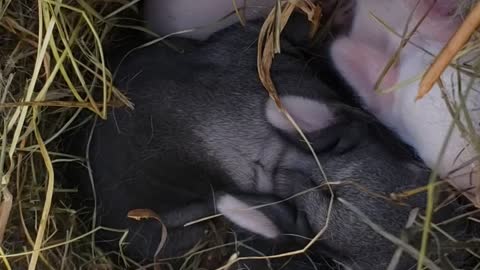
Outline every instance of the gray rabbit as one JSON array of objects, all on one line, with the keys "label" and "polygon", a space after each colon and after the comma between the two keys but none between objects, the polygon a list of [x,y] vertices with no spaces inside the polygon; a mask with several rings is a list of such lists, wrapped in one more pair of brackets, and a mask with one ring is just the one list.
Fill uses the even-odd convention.
[{"label": "gray rabbit", "polygon": [[[339,95],[342,89],[330,89],[309,68],[295,45],[282,37],[282,54],[277,55],[272,66],[272,75],[283,105],[308,138],[321,164],[320,169],[307,145],[269,97],[258,78],[256,66],[256,43],[261,22],[254,22],[244,28],[234,25],[215,34],[204,42],[178,38],[169,39],[170,44],[182,49],[183,54],[161,43],[135,51],[121,61],[125,51],[120,49],[111,53],[111,61],[117,86],[125,92],[135,105],[135,111],[124,108],[111,109],[108,120],[97,123],[89,146],[90,160],[97,198],[97,224],[107,227],[129,229],[125,253],[135,258],[152,258],[156,253],[162,234],[161,225],[155,221],[136,221],[127,218],[127,211],[145,207],[157,213],[168,230],[166,243],[159,253],[161,258],[182,255],[204,238],[209,225],[205,221],[184,227],[189,222],[218,213],[224,216],[213,220],[227,220],[239,233],[272,243],[286,250],[303,246],[321,230],[329,219],[328,228],[308,253],[316,255],[324,255],[352,269],[386,269],[397,247],[373,230],[353,211],[341,201],[348,201],[367,215],[369,219],[394,235],[399,236],[413,208],[426,206],[424,194],[411,197],[401,203],[388,199],[389,194],[425,185],[430,172],[416,157],[411,150],[369,114],[342,101]],[[397,269],[407,269],[416,261],[404,254]],[[97,236],[104,244],[118,235],[104,233]],[[259,204],[269,205],[245,211],[238,210]],[[334,201],[328,216],[330,200]]]}]

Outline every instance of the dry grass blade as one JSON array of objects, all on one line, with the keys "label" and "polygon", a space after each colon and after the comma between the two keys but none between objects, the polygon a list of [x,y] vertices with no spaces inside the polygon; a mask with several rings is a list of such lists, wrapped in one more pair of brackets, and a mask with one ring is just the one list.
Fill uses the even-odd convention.
[{"label": "dry grass blade", "polygon": [[[384,237],[396,245],[402,248],[409,254],[416,259],[420,256],[420,252],[413,247],[404,242],[400,239],[389,233],[379,226],[373,222],[359,209],[355,206],[349,202],[342,198],[338,198],[336,199],[353,212],[358,215],[361,220],[370,227],[376,232]],[[441,270],[441,268],[437,266],[434,262],[427,258],[424,258],[425,264],[432,270]]]},{"label": "dry grass blade", "polygon": [[163,222],[162,221],[159,215],[153,211],[149,209],[133,209],[135,210],[130,210],[127,214],[128,218],[135,219],[135,220],[150,219],[154,219],[160,223],[162,227],[161,235],[161,239],[159,243],[158,247],[155,253],[155,259],[154,257],[155,260],[166,242],[167,238],[167,229]]},{"label": "dry grass blade", "polygon": [[[18,102],[8,103],[4,103],[0,104],[0,109],[5,108],[27,107],[36,106],[54,107],[71,108],[84,108],[86,109],[91,108],[91,103],[83,102],[70,101],[52,100],[50,101],[46,100],[44,101]],[[128,106],[123,103],[119,101],[113,101],[108,103],[107,102],[107,107],[119,107]],[[99,103],[95,103],[96,107],[103,108],[104,104]]]},{"label": "dry grass blade", "polygon": [[[278,43],[278,36],[275,36],[275,33],[280,33],[283,28],[286,24],[290,16],[296,7],[295,4],[288,3],[284,3],[285,8],[281,10],[282,6],[278,0],[275,8],[269,15],[265,21],[260,31],[258,43],[257,64],[257,68],[260,80],[268,92],[270,96],[275,102],[279,108],[282,108],[275,86],[270,75],[270,70],[275,53],[279,53],[279,48],[274,45]],[[278,29],[275,30],[274,25],[276,25]],[[280,12],[280,18],[278,15]]]},{"label": "dry grass blade", "polygon": [[280,52],[279,36],[287,23],[292,13],[297,9],[298,9],[305,13],[312,24],[311,33],[316,32],[319,28],[321,16],[321,10],[320,6],[313,4],[310,0],[302,1],[301,0],[281,2],[278,0],[274,9],[270,13],[264,23],[259,34],[257,60],[257,68],[260,80],[271,97],[275,102],[278,108],[283,111],[283,108],[279,99],[274,83],[271,78],[270,71],[275,54]]},{"label": "dry grass blade", "polygon": [[[320,12],[319,7],[308,0],[303,1],[291,1],[284,4],[283,10],[280,10],[281,7],[279,0],[274,10],[269,14],[262,27],[259,35],[257,59],[257,69],[259,74],[259,78],[271,97],[275,102],[277,107],[292,125],[299,134],[309,149],[322,175],[329,192],[330,198],[325,219],[325,224],[314,237],[303,249],[292,252],[270,256],[266,258],[278,258],[305,253],[323,234],[327,229],[329,225],[334,200],[334,196],[331,184],[311,144],[299,126],[287,111],[283,107],[279,98],[273,82],[270,75],[270,71],[275,53],[280,53],[279,42],[280,34],[294,10],[298,8],[307,14],[309,19],[315,19],[319,20],[321,16],[314,16]],[[248,257],[244,258],[238,258],[236,261],[252,259],[262,259],[259,257]],[[314,29],[319,22],[313,23]],[[277,20],[274,28],[274,20]]]},{"label": "dry grass blade", "polygon": [[10,215],[10,213],[12,209],[13,200],[13,196],[10,192],[8,188],[5,188],[3,192],[3,200],[0,206],[0,245],[3,241],[3,240],[6,228]]},{"label": "dry grass blade", "polygon": [[[0,237],[2,241],[0,268],[16,269],[76,269],[89,261],[93,264],[102,256],[97,250],[92,257],[85,259],[85,237],[79,236],[82,232],[76,226],[76,213],[61,201],[55,198],[63,198],[62,190],[56,188],[54,165],[81,159],[66,157],[58,153],[59,139],[72,125],[81,108],[91,110],[105,118],[108,105],[118,106],[125,104],[126,98],[111,85],[111,80],[103,58],[102,38],[111,27],[102,16],[114,12],[113,7],[122,8],[120,4],[123,0],[94,1],[67,0],[59,1],[40,0],[34,1],[19,0],[0,3],[0,33],[2,40],[0,51],[0,113],[4,119],[2,128],[0,157],[1,187]],[[102,92],[99,99],[93,97],[97,88]],[[118,99],[112,100],[112,95]],[[15,196],[11,196],[10,189]]]},{"label": "dry grass blade", "polygon": [[[232,209],[230,210],[235,212],[240,211],[249,211],[254,210],[265,207],[271,206],[275,204],[278,204],[286,202],[291,200],[295,198],[306,194],[315,191],[319,189],[326,188],[333,185],[342,185],[349,184],[351,183],[341,182],[328,182],[302,191],[294,194],[284,199],[279,200],[274,202],[262,204],[260,204],[246,208],[238,209]],[[208,216],[207,216],[184,224],[184,227],[191,226],[195,224],[223,216],[223,214],[216,214]],[[364,191],[361,187],[359,187],[359,190]]]},{"label": "dry grass blade", "polygon": [[[406,22],[404,26],[403,32],[401,36],[402,39],[398,47],[392,55],[381,72],[378,79],[375,83],[374,88],[375,91],[380,92],[380,86],[384,78],[390,69],[398,63],[400,54],[403,48],[407,45],[411,38],[418,28],[420,26],[427,16],[428,12],[424,14],[417,24],[409,32],[408,26],[413,17],[414,12],[418,5],[419,5],[420,1],[418,1],[412,11],[409,15]],[[391,31],[390,26],[384,24],[381,19],[372,14],[372,15],[378,22],[382,24]],[[433,5],[429,8],[433,7]]]},{"label": "dry grass blade", "polygon": [[[32,270],[36,269],[38,257],[40,256],[40,249],[44,239],[44,235],[47,225],[48,218],[50,214],[50,211],[52,202],[54,183],[54,173],[52,163],[49,156],[48,152],[44,144],[37,126],[34,122],[35,136],[40,147],[41,153],[44,159],[47,170],[48,175],[47,186],[47,191],[44,206],[41,217],[39,228],[37,232],[37,236],[35,241],[33,253],[30,262],[28,270]],[[38,114],[37,110],[38,109],[34,108],[33,113],[33,121],[36,121]]]},{"label": "dry grass blade", "polygon": [[439,79],[441,75],[448,66],[452,60],[468,41],[476,30],[480,25],[480,3],[477,3],[475,7],[471,11],[455,34],[452,37],[425,74],[421,82],[416,99],[420,99],[425,96]]},{"label": "dry grass blade", "polygon": [[414,196],[421,193],[428,191],[429,187],[429,185],[434,185],[435,187],[448,184],[444,181],[439,181],[427,185],[425,186],[418,187],[410,190],[403,191],[398,193],[394,193],[390,194],[390,197],[394,200],[398,201],[409,198],[409,197]]}]

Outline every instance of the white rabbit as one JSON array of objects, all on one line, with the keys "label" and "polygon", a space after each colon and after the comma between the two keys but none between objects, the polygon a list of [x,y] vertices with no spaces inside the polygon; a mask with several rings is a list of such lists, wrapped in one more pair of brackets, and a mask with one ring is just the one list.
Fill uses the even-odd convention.
[{"label": "white rabbit", "polygon": [[[240,14],[247,22],[265,17],[273,10],[276,0],[177,0],[173,1],[161,0],[144,0],[144,16],[148,28],[160,35],[166,35],[174,33],[177,36],[185,37],[197,40],[206,40],[214,33],[223,29],[239,21]],[[343,29],[351,20],[351,12],[355,0],[311,0],[311,2],[321,4],[323,14],[332,14],[335,8],[339,8],[332,22],[332,29]],[[237,8],[238,14],[236,14],[235,5]]]},{"label": "white rabbit", "polygon": [[148,27],[159,34],[164,35],[191,29],[195,28],[195,30],[178,34],[180,36],[201,40],[207,39],[210,35],[239,21],[239,17],[235,13],[234,1],[240,13],[243,14],[246,20],[253,20],[268,15],[275,3],[275,0],[255,0],[249,1],[243,0],[177,0],[173,1],[157,0],[145,0],[144,14]]},{"label": "white rabbit", "polygon": [[[415,101],[421,76],[433,61],[434,57],[445,45],[462,21],[457,12],[458,2],[453,0],[438,0],[429,12],[434,0],[363,0],[357,2],[352,29],[348,36],[341,37],[332,44],[331,55],[335,66],[344,78],[350,84],[365,106],[385,124],[389,126],[406,142],[413,146],[428,166],[436,168],[441,178],[447,178],[452,185],[462,192],[478,206],[480,206],[478,160],[466,166],[462,166],[479,155],[469,137],[463,135],[459,128],[455,126],[438,167],[436,165],[453,121],[453,118],[442,95],[442,90],[438,84],[422,99]],[[401,36],[411,13],[409,31],[420,21],[423,15],[427,14],[425,19],[400,54],[395,63],[386,74],[379,88],[381,90],[389,89],[394,91],[381,94],[374,92],[375,85],[389,59],[400,45],[402,39],[376,20],[371,14],[379,18]],[[458,73],[455,68],[449,67],[442,75],[445,93],[454,109],[460,103],[459,80],[461,84],[461,95],[465,95],[471,78],[465,74],[461,74],[461,79],[456,78]],[[466,103],[471,119],[471,125],[479,135],[480,113],[480,96],[477,81],[469,93]],[[468,120],[462,116],[461,121],[464,123]],[[467,56],[473,57],[474,52]]]}]

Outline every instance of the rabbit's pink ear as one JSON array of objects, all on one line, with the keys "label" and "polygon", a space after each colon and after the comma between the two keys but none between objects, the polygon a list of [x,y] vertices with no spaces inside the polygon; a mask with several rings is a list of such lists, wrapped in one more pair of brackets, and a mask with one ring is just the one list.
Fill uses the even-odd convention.
[{"label": "rabbit's pink ear", "polygon": [[[462,21],[460,17],[457,13],[457,9],[460,7],[459,0],[403,0],[409,11],[415,10],[412,24],[415,24],[421,20],[423,20],[418,30],[419,34],[426,39],[441,42],[447,42],[449,38],[453,35],[460,25]],[[426,15],[425,19],[422,18]]]},{"label": "rabbit's pink ear", "polygon": [[415,16],[423,16],[428,11],[428,17],[436,19],[439,18],[446,18],[451,16],[455,14],[459,5],[459,0],[403,0],[406,4],[409,9],[413,10],[415,7],[418,12]]},{"label": "rabbit's pink ear", "polygon": [[[372,44],[368,44],[364,42],[354,40],[348,37],[344,37],[336,40],[332,45],[330,51],[334,64],[336,68],[344,78],[352,87],[356,93],[362,100],[365,106],[370,110],[374,112],[378,112],[391,106],[393,101],[393,94],[377,94],[374,89],[375,85],[391,56],[391,50],[383,49],[379,49]],[[399,74],[398,63],[390,68],[384,77],[380,85],[380,89],[387,89],[394,86],[397,83]]]}]

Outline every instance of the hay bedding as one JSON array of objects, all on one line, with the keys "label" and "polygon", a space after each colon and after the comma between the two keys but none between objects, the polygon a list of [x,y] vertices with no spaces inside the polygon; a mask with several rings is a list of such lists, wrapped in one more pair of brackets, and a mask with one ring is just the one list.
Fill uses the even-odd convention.
[{"label": "hay bedding", "polygon": [[88,110],[105,119],[107,105],[115,95],[117,100],[126,101],[111,85],[110,73],[105,67],[102,45],[115,21],[107,16],[129,1],[46,1],[0,1],[0,83],[2,124],[1,172],[2,178],[2,221],[9,216],[6,230],[0,233],[4,238],[0,252],[0,269],[84,269],[94,265],[98,270],[105,261],[97,250],[90,248],[88,223],[84,224],[77,219],[76,211],[71,209],[68,197],[74,190],[62,189],[58,184],[60,176],[55,173],[53,166],[82,160],[56,151],[61,148],[60,136],[70,129],[75,128],[72,124],[81,110]]},{"label": "hay bedding", "polygon": [[[88,220],[79,220],[80,210],[71,208],[71,194],[75,194],[75,189],[62,188],[58,183],[62,176],[54,171],[54,167],[69,162],[83,162],[84,157],[71,156],[61,152],[62,146],[60,137],[68,131],[81,128],[76,124],[86,122],[78,120],[81,110],[105,119],[107,106],[130,106],[128,99],[111,85],[111,75],[105,66],[104,53],[102,45],[106,43],[113,28],[125,26],[129,20],[126,14],[135,12],[135,1],[119,0],[2,0],[0,4],[0,111],[2,115],[0,153],[1,185],[0,228],[0,269],[122,269],[122,266],[115,266],[91,241],[91,233],[104,228],[91,228]],[[275,94],[268,77],[269,60],[273,56],[275,45],[259,52],[259,59],[268,59],[260,65],[260,76],[274,98]],[[471,243],[456,242],[455,248],[469,250],[472,258],[472,269],[480,269],[480,257],[475,251],[477,241],[473,238]],[[475,222],[479,222],[476,216],[478,209],[457,218],[469,218]],[[152,218],[155,214],[133,212],[134,218]],[[268,43],[275,44],[276,35],[267,36]],[[185,269],[194,269],[198,262],[193,262]],[[317,14],[310,9],[312,18]],[[303,6],[305,11],[313,7]],[[210,259],[212,255],[203,255]]]}]

